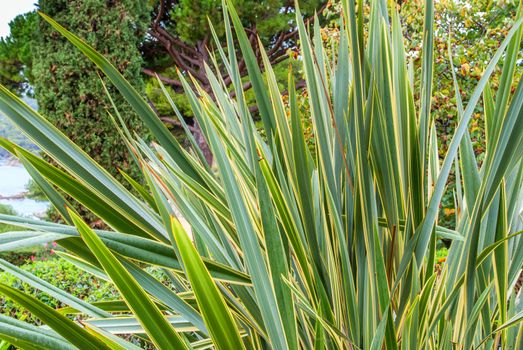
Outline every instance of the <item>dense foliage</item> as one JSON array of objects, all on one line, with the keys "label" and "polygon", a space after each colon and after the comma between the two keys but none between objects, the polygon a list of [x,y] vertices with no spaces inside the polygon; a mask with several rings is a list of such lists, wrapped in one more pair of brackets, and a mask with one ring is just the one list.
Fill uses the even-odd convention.
[{"label": "dense foliage", "polygon": [[[435,2],[435,25],[434,94],[432,102],[432,114],[435,120],[439,156],[443,158],[459,119],[459,114],[457,94],[462,101],[468,101],[486,66],[510,28],[517,9],[518,2],[512,2],[476,0],[470,1],[447,0]],[[404,1],[399,9],[407,38],[406,45],[407,55],[413,64],[414,74],[421,74],[421,49],[423,21],[423,1]],[[486,142],[483,114],[484,102],[480,101],[475,110],[469,128],[473,149],[479,162],[484,161]],[[449,179],[449,186],[442,202],[442,211],[441,224],[447,226],[455,225],[455,221],[458,214],[455,194],[457,190],[454,171]],[[495,69],[490,80],[491,88],[497,89],[502,71],[501,66]],[[523,73],[523,67],[518,60],[514,73],[513,90]],[[458,83],[458,93],[454,84],[454,77]]]},{"label": "dense foliage", "polygon": [[[3,138],[0,144],[23,161],[62,216],[64,225],[0,215],[0,220],[32,231],[2,233],[3,245],[20,248],[54,240],[68,251],[72,263],[112,282],[125,303],[123,311],[90,304],[3,263],[3,269],[47,293],[83,314],[82,322],[76,322],[17,289],[0,284],[0,293],[37,316],[49,329],[37,328],[11,317],[0,317],[0,337],[18,347],[122,349],[137,349],[134,345],[113,334],[127,334],[130,325],[158,349],[363,349],[464,349],[521,348],[523,343],[521,288],[515,288],[523,266],[522,209],[523,155],[523,82],[514,78],[522,35],[523,7],[518,8],[512,28],[493,55],[467,101],[455,100],[459,121],[440,162],[438,136],[432,114],[434,58],[434,2],[425,1],[420,75],[413,74],[408,64],[400,15],[383,0],[374,0],[366,13],[361,2],[343,1],[337,49],[328,53],[329,39],[317,22],[308,31],[300,12],[296,13],[300,42],[300,62],[305,76],[307,108],[301,108],[291,71],[285,92],[280,88],[265,51],[260,49],[265,71],[259,69],[255,49],[229,1],[223,19],[228,45],[217,53],[232,77],[234,96],[219,78],[220,72],[206,71],[213,92],[186,84],[185,92],[215,160],[210,167],[189,128],[185,128],[191,149],[183,149],[148,104],[105,57],[49,17],[42,17],[96,64],[147,125],[157,142],[150,144],[133,134],[123,122],[115,128],[139,165],[146,184],[133,183],[134,195],[43,117],[29,108],[5,88],[0,86],[0,108],[59,165],[44,161]],[[437,225],[438,213],[452,169],[456,175],[457,220],[451,229]],[[243,89],[236,49],[241,50],[262,122],[263,133],[256,129]],[[479,110],[486,129],[484,159],[477,160],[468,126],[483,98],[485,106]],[[66,192],[103,220],[111,230],[92,230],[58,192]],[[440,239],[452,240],[446,261],[437,253],[436,245]],[[161,267],[169,278],[167,286],[146,268]],[[309,120],[314,143],[307,145],[309,132],[304,132],[302,120]],[[498,79],[489,80],[500,62],[503,70]]]},{"label": "dense foliage", "polygon": [[[138,169],[129,162],[129,154],[124,144],[119,141],[119,135],[114,132],[114,125],[109,113],[112,109],[111,102],[107,96],[101,79],[89,60],[77,51],[73,50],[71,44],[40,19],[31,48],[34,55],[32,71],[34,90],[38,103],[40,112],[54,125],[65,133],[113,175],[120,176],[118,168],[136,177]],[[138,48],[143,37],[148,14],[146,6],[142,2],[93,0],[86,1],[42,0],[38,4],[41,11],[50,15],[71,29],[101,52],[105,53],[109,59],[117,65],[118,69],[133,85],[139,91],[143,91],[143,83],[140,74],[142,61]],[[139,134],[143,134],[142,124],[133,111],[125,104],[120,96],[114,96],[114,103],[126,125]]]},{"label": "dense foliage", "polygon": [[0,83],[11,88],[11,89],[19,94],[30,93],[30,83],[32,80],[31,69],[32,65],[33,53],[31,48],[33,36],[38,18],[36,12],[30,12],[18,16],[9,23],[10,31],[10,35],[5,38],[0,38]]},{"label": "dense foliage", "polygon": [[[217,46],[213,36],[215,34],[220,46],[226,43],[221,1],[217,0],[194,1],[180,0],[156,0],[154,4],[152,23],[149,27],[149,35],[144,42],[143,51],[147,74],[159,73],[163,82],[177,92],[183,93],[183,86],[178,76],[177,69],[186,77],[190,75],[208,92],[211,88],[205,72],[205,65],[213,66],[212,55],[218,55]],[[248,30],[251,43],[257,47],[259,39],[262,46],[266,48],[270,62],[274,65],[285,60],[289,55],[289,50],[296,49],[297,39],[294,1],[278,0],[267,1],[247,0],[237,4],[242,23]],[[300,8],[305,19],[311,19],[316,12],[322,18],[322,10],[328,5],[326,0],[305,0],[300,2]],[[227,87],[231,84],[231,77],[218,58],[221,76]],[[240,61],[240,72],[242,77],[248,73],[245,64]],[[257,55],[258,63],[261,64],[261,57]],[[213,23],[213,34],[209,23]],[[241,55],[237,60],[242,61]]]},{"label": "dense foliage", "polygon": [[[63,259],[53,257],[53,255],[35,254],[26,254],[27,263],[21,266],[22,271],[28,272],[39,278],[44,280],[74,296],[89,302],[93,302],[117,300],[118,296],[116,290],[108,283],[95,277],[91,274],[78,269],[75,265]],[[64,307],[65,305],[61,303],[51,296],[31,286],[30,284],[24,283],[17,277],[3,271],[0,275],[0,283],[17,288],[37,298],[53,308]],[[17,305],[10,300],[4,299],[0,301],[0,313],[6,315],[32,323],[39,324],[39,321],[32,316],[27,310],[18,308]]]},{"label": "dense foliage", "polygon": [[[444,157],[459,119],[454,78],[456,79],[460,98],[464,102],[468,101],[485,68],[511,27],[517,8],[517,2],[473,0],[468,1],[454,0],[445,0],[434,2],[434,39],[435,43],[434,58],[434,92],[431,104],[431,115],[434,117],[440,160]],[[420,0],[398,2],[398,10],[405,37],[405,48],[411,74],[419,78],[422,73],[422,50],[424,15],[424,1]],[[483,117],[483,99],[478,102],[469,126],[473,150],[479,162],[483,161],[485,154],[485,127]],[[453,169],[449,177],[449,182],[441,204],[439,223],[447,227],[453,227],[456,222],[457,213],[455,173]],[[330,8],[329,12],[334,12],[329,17],[334,19],[321,29],[323,38],[328,41],[328,55],[332,58],[338,47],[340,35],[340,26],[335,14],[339,13],[341,6],[337,4]],[[493,73],[490,82],[493,89],[497,88],[502,71],[501,66],[497,66]],[[516,85],[523,72],[523,65],[519,60],[514,71],[515,77],[512,88],[516,89]],[[420,79],[414,79],[414,93],[416,101],[420,101]],[[367,16],[370,12],[370,6],[365,2],[363,11]],[[299,101],[302,107],[307,108],[306,98]]]}]

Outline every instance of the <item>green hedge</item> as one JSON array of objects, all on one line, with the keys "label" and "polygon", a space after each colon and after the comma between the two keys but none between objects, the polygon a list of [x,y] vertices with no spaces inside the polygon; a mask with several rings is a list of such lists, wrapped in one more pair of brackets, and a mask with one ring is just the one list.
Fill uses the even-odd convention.
[{"label": "green hedge", "polygon": [[[46,260],[37,260],[20,266],[20,268],[48,282],[72,295],[90,302],[105,300],[113,300],[118,298],[118,294],[111,284],[94,277],[88,273],[81,270],[72,264],[60,258],[51,258]],[[21,281],[17,278],[5,272],[0,272],[0,284],[10,285],[36,297],[50,306],[56,308],[64,306],[59,301]],[[40,324],[28,311],[18,308],[18,306],[10,300],[4,298],[0,298],[0,313],[33,323]],[[42,259],[39,256],[35,259]]]}]

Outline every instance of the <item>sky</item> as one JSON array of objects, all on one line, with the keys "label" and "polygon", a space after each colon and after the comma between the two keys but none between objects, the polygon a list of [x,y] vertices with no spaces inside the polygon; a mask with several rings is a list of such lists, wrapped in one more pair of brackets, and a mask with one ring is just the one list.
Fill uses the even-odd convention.
[{"label": "sky", "polygon": [[0,37],[6,37],[9,33],[9,22],[14,19],[18,15],[30,11],[36,8],[35,4],[37,0],[0,0]]}]

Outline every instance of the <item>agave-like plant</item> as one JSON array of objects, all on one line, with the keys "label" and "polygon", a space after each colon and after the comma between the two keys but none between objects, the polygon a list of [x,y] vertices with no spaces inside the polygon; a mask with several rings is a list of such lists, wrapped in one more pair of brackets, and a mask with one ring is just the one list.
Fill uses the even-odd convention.
[{"label": "agave-like plant", "polygon": [[[311,37],[298,10],[296,15],[301,43],[300,61],[303,66],[310,112],[302,114],[291,73],[286,91],[280,91],[264,50],[259,53],[265,65],[263,74],[235,9],[224,2],[227,47],[217,52],[233,80],[233,95],[211,66],[206,71],[213,90],[209,94],[181,73],[192,109],[215,159],[209,166],[171,99],[172,107],[186,131],[192,149],[182,148],[138,93],[103,56],[48,17],[41,15],[98,66],[135,110],[153,134],[156,142],[148,144],[128,130],[114,110],[115,127],[143,172],[144,184],[123,174],[135,191],[128,191],[52,125],[4,88],[0,88],[0,109],[56,163],[52,165],[3,138],[0,144],[19,158],[67,223],[59,224],[3,215],[0,220],[27,230],[0,234],[0,251],[56,241],[67,250],[61,257],[116,286],[121,300],[89,304],[2,260],[0,268],[70,306],[57,311],[16,289],[0,284],[0,293],[29,310],[47,326],[39,327],[5,316],[0,316],[0,338],[22,349],[136,349],[122,334],[135,334],[159,349],[462,349],[523,348],[523,307],[516,284],[523,264],[521,229],[523,162],[523,83],[514,92],[510,91],[521,39],[521,6],[512,29],[487,67],[465,107],[456,93],[460,119],[442,164],[438,158],[436,133],[431,113],[434,14],[431,1],[426,1],[420,99],[415,100],[414,79],[406,59],[397,10],[384,0],[370,0],[370,19],[363,18],[363,3],[344,0],[339,47],[333,58],[325,52],[317,21]],[[438,226],[438,210],[451,170],[456,176],[457,225],[452,229]],[[476,161],[467,125],[482,98],[486,131],[486,155],[481,165]],[[240,49],[249,73],[264,131],[256,129],[243,92],[235,51]],[[72,210],[63,193],[73,198],[103,220],[112,230],[93,230]],[[436,243],[441,239],[452,240],[448,260],[435,272]],[[302,125],[304,117],[312,120],[315,149],[311,152]],[[489,79],[500,60],[504,64],[496,93],[490,90]],[[143,268],[150,265],[162,270],[170,282],[165,286]]]}]

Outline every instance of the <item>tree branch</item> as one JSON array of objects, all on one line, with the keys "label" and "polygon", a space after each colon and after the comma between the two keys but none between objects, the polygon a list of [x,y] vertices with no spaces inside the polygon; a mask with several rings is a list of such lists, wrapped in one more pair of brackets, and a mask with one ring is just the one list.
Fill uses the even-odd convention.
[{"label": "tree branch", "polygon": [[160,21],[163,16],[164,11],[165,7],[165,3],[164,1],[160,1],[159,7],[158,14],[153,23],[153,26],[158,26]]},{"label": "tree branch", "polygon": [[183,88],[183,84],[178,80],[162,76],[158,74],[152,70],[147,68],[142,68],[142,72],[148,76],[153,77],[157,77],[165,84],[177,87]]},{"label": "tree branch", "polygon": [[[268,55],[269,57],[277,51],[283,44],[285,42],[295,37],[298,33],[298,28],[295,28],[287,32],[283,31],[282,31],[278,37],[278,38],[273,47],[268,51]],[[325,2],[316,12],[316,13],[320,13],[326,8],[330,6],[330,2]],[[314,21],[314,14],[303,21],[306,26],[310,24],[310,22]]]},{"label": "tree branch", "polygon": [[[159,119],[165,123],[176,126],[182,128],[184,128],[183,127],[180,121],[166,116],[159,116]],[[197,129],[190,125],[187,125],[187,127],[190,131],[194,133],[196,130]]]}]

